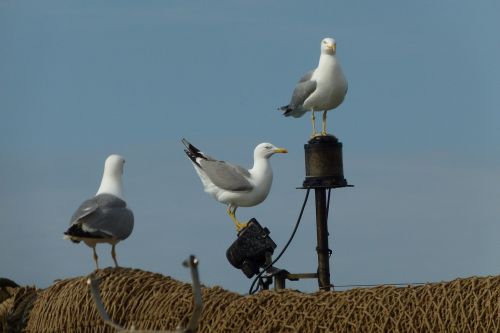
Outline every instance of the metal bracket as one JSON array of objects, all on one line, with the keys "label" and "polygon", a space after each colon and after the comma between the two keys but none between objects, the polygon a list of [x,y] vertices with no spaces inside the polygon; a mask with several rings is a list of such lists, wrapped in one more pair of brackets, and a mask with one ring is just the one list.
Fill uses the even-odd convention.
[{"label": "metal bracket", "polygon": [[117,330],[117,333],[194,333],[197,331],[203,307],[201,292],[201,288],[197,266],[199,262],[195,256],[191,255],[188,259],[183,262],[183,265],[190,268],[192,280],[192,285],[194,296],[194,309],[192,315],[186,328],[179,328],[174,331],[165,331],[137,330],[132,326],[130,330],[128,330],[113,322],[106,311],[99,292],[99,285],[98,280],[92,272],[88,277],[87,284],[90,286],[91,294],[100,315],[105,324]]}]

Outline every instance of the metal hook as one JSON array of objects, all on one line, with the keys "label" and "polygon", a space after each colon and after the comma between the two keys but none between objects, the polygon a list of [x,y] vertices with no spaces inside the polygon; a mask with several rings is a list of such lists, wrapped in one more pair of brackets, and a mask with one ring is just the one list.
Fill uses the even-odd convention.
[{"label": "metal hook", "polygon": [[153,331],[137,330],[132,326],[130,330],[128,330],[113,322],[106,311],[99,292],[99,283],[94,273],[92,273],[88,276],[87,283],[90,287],[92,297],[95,303],[99,313],[105,324],[112,327],[117,330],[117,333],[194,333],[197,331],[202,311],[203,305],[202,303],[201,288],[197,266],[199,262],[197,258],[192,254],[188,259],[183,262],[183,265],[190,268],[192,280],[192,285],[194,296],[194,307],[192,315],[186,328],[180,328],[173,331]]}]

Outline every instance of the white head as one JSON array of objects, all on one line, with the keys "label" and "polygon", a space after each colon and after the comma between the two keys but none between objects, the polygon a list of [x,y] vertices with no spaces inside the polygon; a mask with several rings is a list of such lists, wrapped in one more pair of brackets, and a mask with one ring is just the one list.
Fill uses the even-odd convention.
[{"label": "white head", "polygon": [[321,53],[324,54],[334,55],[336,52],[336,41],[332,38],[324,38],[321,42]]},{"label": "white head", "polygon": [[108,193],[119,197],[123,199],[122,194],[123,191],[122,186],[122,179],[123,169],[125,161],[123,157],[119,155],[113,154],[108,156],[105,162],[104,170],[102,180],[97,194]]},{"label": "white head", "polygon": [[108,156],[105,162],[104,171],[105,174],[120,176],[123,174],[123,169],[125,161],[123,157],[119,155],[115,154],[111,154],[113,155]]},{"label": "white head", "polygon": [[267,159],[276,153],[285,153],[289,152],[286,149],[282,148],[278,148],[272,144],[268,143],[262,143],[258,145],[257,145],[254,151],[254,159],[261,158],[263,158]]}]

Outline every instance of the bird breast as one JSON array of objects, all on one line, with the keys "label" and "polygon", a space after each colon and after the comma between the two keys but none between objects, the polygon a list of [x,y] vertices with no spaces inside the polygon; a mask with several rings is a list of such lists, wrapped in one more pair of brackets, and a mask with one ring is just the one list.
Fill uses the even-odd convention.
[{"label": "bird breast", "polygon": [[304,105],[305,108],[311,110],[313,109],[319,111],[332,109],[341,104],[345,97],[347,82],[338,61],[322,62],[311,78],[317,82],[317,89],[305,100]]},{"label": "bird breast", "polygon": [[263,161],[256,161],[253,168],[249,170],[251,176],[250,181],[253,185],[253,189],[249,191],[238,192],[219,190],[215,194],[216,199],[221,202],[234,205],[240,207],[251,207],[259,204],[266,199],[270,191],[273,177],[272,170],[267,160]]},{"label": "bird breast", "polygon": [[271,188],[273,177],[272,169],[269,166],[265,171],[258,176],[254,176],[254,188],[252,192],[254,192],[252,196],[253,196],[251,206],[256,205],[260,203],[265,200],[269,193]]}]

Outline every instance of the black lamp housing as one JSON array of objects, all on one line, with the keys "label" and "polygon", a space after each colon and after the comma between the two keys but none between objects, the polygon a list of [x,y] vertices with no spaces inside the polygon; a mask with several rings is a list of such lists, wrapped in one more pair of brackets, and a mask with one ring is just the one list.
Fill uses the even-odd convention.
[{"label": "black lamp housing", "polygon": [[226,256],[231,265],[238,269],[241,269],[246,276],[250,278],[259,273],[259,268],[265,267],[267,258],[270,258],[277,246],[273,240],[269,237],[270,231],[266,228],[260,225],[254,217],[248,222],[247,226],[238,233],[238,237],[226,251]]}]

